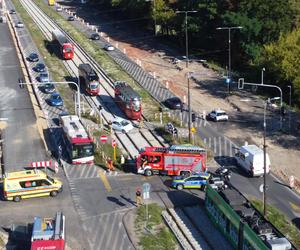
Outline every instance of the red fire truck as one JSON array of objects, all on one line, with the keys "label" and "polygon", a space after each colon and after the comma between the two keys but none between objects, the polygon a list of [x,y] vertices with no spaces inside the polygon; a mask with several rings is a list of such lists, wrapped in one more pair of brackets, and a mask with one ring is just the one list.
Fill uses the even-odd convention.
[{"label": "red fire truck", "polygon": [[57,212],[55,218],[45,218],[35,217],[33,227],[31,241],[31,250],[51,249],[56,250],[65,250],[65,216],[61,212]]},{"label": "red fire truck", "polygon": [[146,176],[150,176],[153,174],[176,175],[183,175],[188,173],[203,172],[206,170],[206,150],[200,147],[194,146],[176,145],[168,147],[146,147],[142,149],[137,159],[137,172]]},{"label": "red fire truck", "polygon": [[138,93],[137,94],[135,90],[125,82],[121,81],[118,81],[114,83],[115,95],[115,100],[118,105],[123,111],[129,119],[137,120],[141,120],[142,111],[141,98]]},{"label": "red fire truck", "polygon": [[66,37],[61,31],[56,29],[52,31],[52,38],[53,42],[55,42],[59,45],[60,53],[63,59],[70,60],[68,59],[73,59],[74,53],[74,48],[73,44],[69,42],[69,41]]}]

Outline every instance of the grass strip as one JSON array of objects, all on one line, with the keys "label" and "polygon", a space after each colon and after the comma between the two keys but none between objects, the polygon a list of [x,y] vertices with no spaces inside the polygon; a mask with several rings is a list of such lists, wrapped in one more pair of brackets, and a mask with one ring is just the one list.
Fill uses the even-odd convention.
[{"label": "grass strip", "polygon": [[[143,249],[152,250],[163,249],[167,250],[172,249],[178,249],[176,238],[166,225],[165,225],[161,215],[163,208],[156,204],[154,203],[148,205],[148,217],[147,228],[146,225],[146,205],[140,206],[137,210],[135,224],[135,229],[136,233],[139,238],[139,244]],[[145,226],[147,229],[146,231]]]},{"label": "grass strip", "polygon": [[[267,205],[267,219],[282,233],[294,244],[297,249],[300,249],[300,232],[298,228],[291,222],[288,220],[284,214],[274,207],[270,205]],[[255,208],[259,210],[262,214],[263,212],[263,203],[259,200],[255,199],[251,199],[251,201]]]},{"label": "grass strip", "polygon": [[46,5],[44,1],[40,0],[33,1],[48,15],[60,25],[73,39],[77,41],[84,50],[95,59],[97,63],[101,66],[109,77],[115,81],[117,80],[121,80],[125,81],[135,89],[139,94],[142,98],[143,102],[143,114],[148,118],[148,114],[151,114],[159,112],[160,106],[157,101],[153,99],[151,95],[143,88],[125,71],[110,57],[107,54],[103,49],[99,49],[99,45],[87,38],[85,34],[77,29],[73,26],[59,14],[53,9]]}]

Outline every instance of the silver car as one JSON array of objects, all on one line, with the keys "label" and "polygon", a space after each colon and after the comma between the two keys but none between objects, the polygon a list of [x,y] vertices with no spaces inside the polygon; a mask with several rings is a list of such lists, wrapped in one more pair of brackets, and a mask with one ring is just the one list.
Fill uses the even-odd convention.
[{"label": "silver car", "polygon": [[49,74],[46,72],[42,72],[44,73],[40,73],[38,77],[39,82],[43,83],[48,82],[50,81]]}]

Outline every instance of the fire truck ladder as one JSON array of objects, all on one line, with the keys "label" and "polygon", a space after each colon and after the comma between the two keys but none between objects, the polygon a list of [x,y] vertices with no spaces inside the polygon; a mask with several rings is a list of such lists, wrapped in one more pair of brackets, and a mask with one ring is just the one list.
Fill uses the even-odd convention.
[{"label": "fire truck ladder", "polygon": [[173,145],[169,147],[169,151],[183,152],[188,153],[205,153],[206,151],[205,149],[200,147],[194,146],[175,145]]}]

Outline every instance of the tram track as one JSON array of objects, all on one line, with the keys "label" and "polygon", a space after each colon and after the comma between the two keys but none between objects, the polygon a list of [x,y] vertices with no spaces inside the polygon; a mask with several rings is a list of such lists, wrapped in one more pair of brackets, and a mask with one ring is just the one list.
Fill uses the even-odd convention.
[{"label": "tram track", "polygon": [[[88,104],[100,115],[98,108],[100,103],[104,107],[106,112],[100,112],[106,124],[114,118],[116,113],[120,111],[119,109],[113,100],[113,81],[109,78],[105,72],[91,56],[70,36],[62,29],[60,25],[55,22],[37,6],[31,1],[27,1],[21,0],[21,2],[29,14],[44,34],[47,39],[51,41],[51,33],[53,29],[58,29],[62,31],[69,40],[73,43],[75,56],[73,60],[63,61],[64,65],[72,76],[77,78],[78,67],[80,63],[84,63],[88,62],[102,78],[100,82],[102,90],[112,99],[111,103],[105,102],[101,96],[95,97],[87,96],[83,95]],[[127,152],[130,157],[133,158],[137,155],[140,148],[153,145],[158,146],[164,145],[162,141],[158,138],[152,130],[146,129],[144,133],[140,129],[138,133],[131,134],[131,133],[124,134],[114,133],[118,141]],[[129,148],[129,144],[133,145],[133,147]],[[101,102],[97,99],[101,99]]]}]

